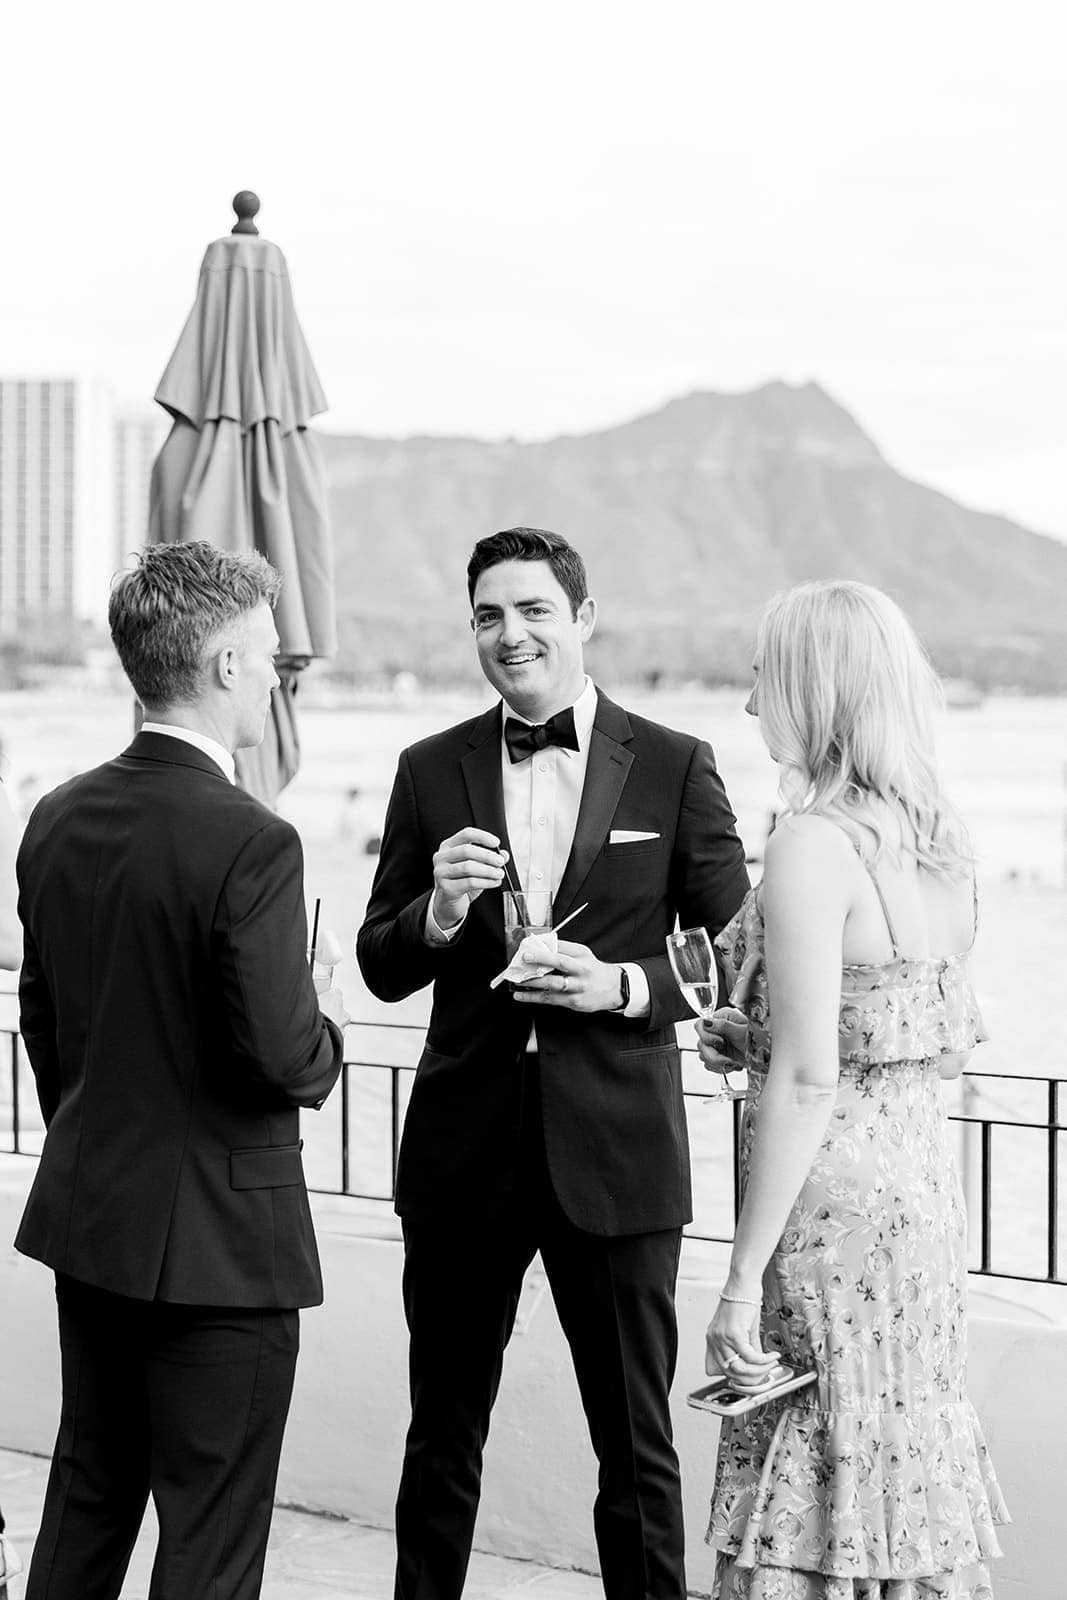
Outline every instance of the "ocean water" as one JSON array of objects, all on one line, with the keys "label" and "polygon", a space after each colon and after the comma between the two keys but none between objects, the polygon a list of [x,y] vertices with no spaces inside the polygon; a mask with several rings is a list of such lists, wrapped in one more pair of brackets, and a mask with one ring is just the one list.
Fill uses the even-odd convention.
[{"label": "ocean water", "polygon": [[[938,730],[944,784],[968,823],[979,858],[980,930],[974,961],[975,980],[991,1040],[973,1055],[969,1093],[970,1113],[1026,1121],[1046,1116],[1049,1078],[1067,1074],[1067,700],[992,697],[979,707],[944,712]],[[304,840],[308,902],[320,897],[322,922],[336,933],[346,954],[338,973],[351,1015],[364,1024],[409,1024],[408,1033],[367,1026],[350,1030],[349,1052],[361,1060],[414,1062],[429,1005],[426,992],[387,1008],[362,987],[351,950],[376,864],[369,846],[380,828],[398,754],[410,743],[479,711],[491,702],[482,695],[364,696],[344,703],[316,696],[310,679],[301,712],[302,768],[280,805]],[[33,691],[0,696],[3,774],[17,806],[27,809],[42,791],[121,750],[132,733],[131,700],[121,691],[98,689],[82,693]],[[776,796],[776,774],[739,690],[617,697],[634,710],[708,739],[713,746],[755,874]],[[1024,1128],[996,1128],[992,1147],[993,1265],[1003,1271],[1044,1273],[1049,1152],[1047,1134]],[[729,1108],[721,1104],[690,1101],[698,1229],[713,1235],[730,1231]],[[389,1180],[389,1074],[367,1068],[354,1073],[350,1108],[351,1188],[384,1195]],[[336,1095],[319,1116],[306,1119],[308,1181],[321,1188],[339,1185],[340,1105]],[[972,1204],[977,1194],[977,1142],[959,1143]],[[686,1085],[698,1091],[707,1081],[694,1058],[688,1057]],[[1067,1238],[1067,1158],[1061,1153],[1062,1231]],[[13,1000],[0,994],[0,1025],[13,1020]],[[960,1107],[963,1088],[947,1086],[950,1109]],[[680,1042],[691,1043],[692,1031],[682,1024]]]},{"label": "ocean water", "polygon": [[[985,877],[1014,876],[1063,886],[1067,869],[1067,700],[997,697],[973,709],[948,711],[939,718],[938,741],[945,786],[969,824]],[[478,711],[491,702],[487,698],[444,696],[407,703],[369,698],[354,706],[306,706],[302,719],[304,758],[301,773],[284,798],[283,809],[304,829],[319,834],[337,797],[359,787],[363,811],[370,819],[382,813],[400,750],[414,741]],[[619,697],[634,711],[710,740],[748,848],[760,848],[776,801],[777,774],[764,746],[755,720],[744,713],[744,693],[726,690],[693,694],[628,694]]]},{"label": "ocean water", "polygon": [[[985,880],[1008,878],[1063,887],[1067,878],[1067,700],[1002,696],[971,709],[946,711],[939,720],[938,742],[945,785],[969,824]],[[366,696],[348,701],[327,700],[312,678],[304,688],[301,707],[302,769],[280,804],[308,839],[339,837],[380,820],[400,751],[412,742],[483,709],[491,700],[478,694]],[[131,700],[119,690],[64,690],[0,693],[0,771],[24,811],[40,793],[122,748],[132,730]],[[755,720],[744,714],[742,691],[619,695],[633,710],[711,741],[747,847],[758,852],[776,801],[776,773],[762,743]]]}]

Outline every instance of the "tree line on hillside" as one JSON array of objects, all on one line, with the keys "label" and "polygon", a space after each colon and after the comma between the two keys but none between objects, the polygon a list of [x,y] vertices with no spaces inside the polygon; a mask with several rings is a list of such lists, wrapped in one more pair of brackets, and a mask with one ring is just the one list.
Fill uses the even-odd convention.
[{"label": "tree line on hillside", "polygon": [[[756,621],[652,622],[607,616],[601,620],[586,653],[591,672],[606,683],[639,683],[651,688],[696,683],[707,686],[744,685],[750,680]],[[462,687],[480,682],[480,672],[470,632],[452,620],[349,614],[339,618],[339,654],[322,668],[332,682],[353,687],[375,687],[405,674],[425,685]],[[966,680],[985,693],[1006,689],[1029,694],[1067,694],[1067,629],[1062,633],[976,638],[963,631],[926,640],[935,667],[948,679]],[[70,670],[110,648],[105,630],[74,621],[69,616],[46,614],[25,618],[16,633],[0,638],[0,690],[34,686],[46,680],[50,669]]]},{"label": "tree line on hillside", "polygon": [[[642,683],[649,687],[696,683],[708,686],[745,685],[751,679],[756,622],[732,622],[704,627],[686,624],[601,621],[586,651],[590,672],[605,682]],[[332,680],[357,686],[389,682],[402,673],[424,684],[462,686],[480,681],[480,671],[470,633],[439,621],[350,615],[339,622],[339,653],[327,669]],[[945,678],[967,680],[985,693],[1005,689],[1031,694],[1067,694],[1067,631],[1061,635],[1034,635],[977,641],[963,635],[926,641],[935,667]]]}]

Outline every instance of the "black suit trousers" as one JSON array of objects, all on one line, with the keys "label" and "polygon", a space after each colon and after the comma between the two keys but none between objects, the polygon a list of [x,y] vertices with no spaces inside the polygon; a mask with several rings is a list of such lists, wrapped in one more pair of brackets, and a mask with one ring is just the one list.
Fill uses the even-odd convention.
[{"label": "black suit trousers", "polygon": [[158,1516],[159,1538],[148,1600],[183,1600],[210,1595],[216,1600],[255,1600],[259,1597],[283,1432],[290,1401],[299,1341],[298,1311],[194,1307],[129,1299],[56,1274],[63,1386],[60,1425],[26,1592],[27,1600],[117,1600],[150,1493]]},{"label": "black suit trousers", "polygon": [[475,1222],[405,1221],[404,1301],[410,1336],[411,1420],[397,1505],[396,1600],[457,1600],[463,1589],[479,1502],[482,1454],[525,1273],[538,1249],[569,1347],[599,1468],[594,1525],[606,1600],[682,1600],[685,1594],[683,1525],[678,1463],[673,1444],[668,1398],[678,1352],[674,1295],[680,1249],[680,1229],[610,1238],[589,1234],[569,1221],[555,1197],[547,1169],[535,1057],[525,1067],[521,1171],[514,1204]]}]

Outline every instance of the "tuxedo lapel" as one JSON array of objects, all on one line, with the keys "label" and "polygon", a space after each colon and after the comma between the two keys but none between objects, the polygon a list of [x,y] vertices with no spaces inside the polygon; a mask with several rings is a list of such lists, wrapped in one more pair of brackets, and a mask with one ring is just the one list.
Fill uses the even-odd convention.
[{"label": "tuxedo lapel", "polygon": [[[502,713],[499,705],[485,714],[474,726],[470,733],[467,752],[461,759],[461,766],[469,800],[474,826],[497,835],[510,857],[506,873],[514,874],[513,854],[507,832],[503,798],[501,729]],[[485,892],[475,901],[471,911],[485,915],[504,943],[502,895]]]},{"label": "tuxedo lapel", "polygon": [[633,752],[625,746],[632,736],[629,720],[623,710],[599,693],[598,709],[591,737],[590,751],[572,848],[554,903],[553,920],[558,923],[577,901],[584,881],[603,846],[634,760]]}]

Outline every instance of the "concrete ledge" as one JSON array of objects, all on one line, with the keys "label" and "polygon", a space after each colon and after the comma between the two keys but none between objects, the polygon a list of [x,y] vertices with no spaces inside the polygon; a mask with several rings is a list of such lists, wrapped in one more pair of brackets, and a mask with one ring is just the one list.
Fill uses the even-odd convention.
[{"label": "concrete ledge", "polygon": [[[406,1426],[406,1336],[400,1298],[401,1248],[388,1212],[318,1196],[314,1202],[326,1283],[327,1305],[302,1317],[302,1349],[279,1486],[281,1502],[389,1528]],[[595,1468],[565,1343],[543,1281],[535,1270],[529,1275],[487,1448],[477,1547],[496,1554],[537,1560],[549,1566],[596,1570],[591,1521]],[[1006,1558],[996,1569],[997,1599],[1055,1600],[1064,1590],[1057,1532],[1067,1471],[1067,1329],[972,1316],[970,1386],[1015,1523],[1002,1534]],[[26,1158],[0,1158],[0,1446],[50,1454],[58,1415],[58,1359],[51,1274],[10,1247],[35,1164]],[[702,1379],[703,1335],[726,1252],[686,1243],[678,1298],[681,1348],[674,1412],[685,1493],[691,1591],[708,1592],[714,1563],[702,1541],[714,1469],[717,1428],[713,1418],[686,1407],[683,1394]]]}]

